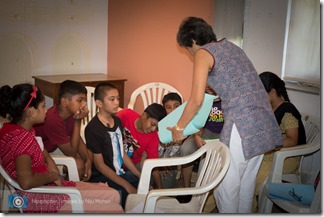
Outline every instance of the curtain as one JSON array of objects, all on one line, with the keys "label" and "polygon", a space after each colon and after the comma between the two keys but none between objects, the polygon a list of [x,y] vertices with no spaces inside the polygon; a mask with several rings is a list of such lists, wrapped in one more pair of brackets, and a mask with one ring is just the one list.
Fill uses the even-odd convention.
[{"label": "curtain", "polygon": [[245,0],[215,0],[215,24],[214,28],[217,39],[218,40],[225,38],[238,46],[242,48],[243,38],[244,13]]},{"label": "curtain", "polygon": [[320,86],[320,0],[289,0],[288,5],[287,21],[285,45],[283,59],[282,75],[284,80],[288,80],[295,81],[307,84],[311,86]]}]

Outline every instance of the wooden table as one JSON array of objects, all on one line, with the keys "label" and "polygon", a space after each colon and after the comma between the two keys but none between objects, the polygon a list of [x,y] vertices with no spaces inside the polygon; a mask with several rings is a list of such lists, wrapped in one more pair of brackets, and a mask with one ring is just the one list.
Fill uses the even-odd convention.
[{"label": "wooden table", "polygon": [[58,90],[61,83],[66,80],[72,80],[77,81],[87,86],[91,86],[95,87],[97,85],[102,82],[107,82],[113,85],[118,89],[120,98],[120,107],[124,108],[124,84],[127,79],[125,79],[105,74],[97,73],[91,74],[75,74],[53,75],[46,75],[32,76],[35,80],[35,85],[39,87],[44,95],[52,98],[54,103],[58,103]]}]

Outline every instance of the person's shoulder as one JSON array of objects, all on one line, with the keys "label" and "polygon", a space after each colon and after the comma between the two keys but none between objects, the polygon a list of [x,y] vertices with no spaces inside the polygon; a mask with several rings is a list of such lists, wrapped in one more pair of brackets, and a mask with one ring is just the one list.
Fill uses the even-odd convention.
[{"label": "person's shoulder", "polygon": [[48,113],[53,113],[56,109],[57,111],[58,105],[56,104],[48,108],[47,109],[46,115],[50,114]]},{"label": "person's shoulder", "polygon": [[221,105],[221,100],[214,100],[213,102],[213,106],[217,106]]},{"label": "person's shoulder", "polygon": [[116,115],[112,115],[112,116],[114,120],[117,124],[118,125],[122,125],[122,122],[120,118]]},{"label": "person's shoulder", "polygon": [[297,110],[297,108],[294,104],[290,102],[286,102],[288,106]]},{"label": "person's shoulder", "polygon": [[290,102],[286,102],[282,103],[282,104],[286,111],[298,111],[298,110],[295,105]]},{"label": "person's shoulder", "polygon": [[120,110],[119,109],[118,113],[122,112],[123,113],[131,113],[135,112],[135,111],[129,108],[125,108]]},{"label": "person's shoulder", "polygon": [[116,113],[116,116],[120,117],[125,116],[127,117],[129,115],[133,115],[138,113],[133,110],[128,108],[125,108],[121,110]]},{"label": "person's shoulder", "polygon": [[53,107],[48,108],[46,113],[46,117],[52,117],[50,118],[55,117],[59,117],[59,105],[56,104],[52,106]]},{"label": "person's shoulder", "polygon": [[159,138],[158,133],[159,132],[155,131],[148,134],[144,134],[149,138],[150,138],[149,140],[150,142],[155,141],[153,142],[158,141],[158,144],[160,142]]},{"label": "person's shoulder", "polygon": [[91,119],[87,125],[86,124],[86,128],[89,126],[93,126],[98,124],[99,120],[97,116],[97,114],[92,118]]}]

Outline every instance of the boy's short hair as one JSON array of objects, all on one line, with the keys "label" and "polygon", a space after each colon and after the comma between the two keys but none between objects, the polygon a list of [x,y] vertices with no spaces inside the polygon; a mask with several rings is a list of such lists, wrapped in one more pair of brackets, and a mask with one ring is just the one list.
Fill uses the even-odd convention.
[{"label": "boy's short hair", "polygon": [[180,103],[181,104],[182,104],[182,100],[179,94],[175,92],[171,92],[167,94],[163,97],[162,102],[163,106],[165,106],[165,103],[172,100],[173,101],[179,101]]},{"label": "boy's short hair", "polygon": [[159,121],[163,119],[167,114],[165,109],[161,104],[155,103],[153,103],[147,107],[147,108],[143,111],[147,113],[147,117],[149,118],[153,118]]},{"label": "boy's short hair", "polygon": [[104,97],[105,97],[106,91],[113,89],[118,89],[113,85],[112,84],[105,82],[101,82],[103,83],[99,83],[96,87],[94,93],[94,99],[97,100],[103,101]]},{"label": "boy's short hair", "polygon": [[60,102],[63,97],[71,98],[73,96],[79,94],[83,94],[87,95],[87,90],[84,85],[76,81],[70,80],[64,80],[60,85],[58,93],[58,101]]}]

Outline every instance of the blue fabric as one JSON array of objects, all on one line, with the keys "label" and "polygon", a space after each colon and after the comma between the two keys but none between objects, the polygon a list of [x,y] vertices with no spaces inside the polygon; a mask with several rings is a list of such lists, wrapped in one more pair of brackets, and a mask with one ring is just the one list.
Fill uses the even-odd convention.
[{"label": "blue fabric", "polygon": [[[204,127],[205,124],[208,116],[210,112],[213,102],[216,97],[216,96],[208,94],[205,94],[202,106],[201,107],[197,113],[184,129],[183,134],[185,136],[191,135],[199,131],[200,128]],[[171,126],[169,127],[175,126],[175,125],[178,121],[180,118],[187,103],[188,102],[185,102],[161,120],[158,124],[158,129],[159,129],[158,133],[160,141],[165,144],[171,142],[172,140],[172,134],[170,130],[166,129],[166,127]]]},{"label": "blue fabric", "polygon": [[[120,145],[118,135],[118,133],[114,132],[115,138],[116,138],[116,142],[115,145],[116,143],[117,156],[117,160],[119,167],[120,168],[121,168],[123,163],[122,154],[120,149]],[[118,175],[124,174],[123,173],[123,171],[118,171]]]},{"label": "blue fabric", "polygon": [[281,183],[283,184],[272,183],[268,183],[269,193],[269,198],[272,199],[278,199],[285,200],[287,201],[309,206],[312,202],[314,195],[314,185],[301,184]]}]

